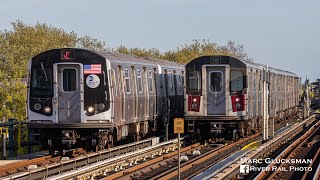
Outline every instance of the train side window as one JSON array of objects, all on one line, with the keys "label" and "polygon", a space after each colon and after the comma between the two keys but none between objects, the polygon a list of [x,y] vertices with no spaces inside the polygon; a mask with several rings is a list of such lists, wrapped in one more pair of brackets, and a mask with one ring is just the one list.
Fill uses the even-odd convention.
[{"label": "train side window", "polygon": [[151,70],[148,70],[148,77],[149,91],[152,92],[153,92],[153,81],[152,74]]},{"label": "train side window", "polygon": [[130,94],[131,93],[130,84],[129,71],[126,67],[126,69],[124,69],[124,74],[125,84],[124,85],[126,86],[126,90],[127,94]]},{"label": "train side window", "polygon": [[143,92],[142,85],[142,81],[141,70],[139,69],[137,69],[137,75],[138,85],[138,89],[139,93],[142,93]]},{"label": "train side window", "polygon": [[230,91],[233,92],[241,91],[243,88],[243,72],[239,70],[231,70],[230,75]]},{"label": "train side window", "polygon": [[200,72],[198,71],[193,71],[189,73],[189,81],[188,86],[190,91],[198,91],[200,88]]},{"label": "train side window", "polygon": [[221,92],[222,90],[222,73],[220,72],[210,72],[210,91],[213,92]]},{"label": "train side window", "polygon": [[182,83],[180,74],[178,72],[177,77],[177,79],[179,87],[182,87]]},{"label": "train side window", "polygon": [[182,71],[181,74],[181,81],[183,87],[184,85],[184,71]]},{"label": "train side window", "polygon": [[174,87],[175,89],[174,84],[175,86],[172,73],[169,71],[168,76],[168,84],[169,82],[168,87],[169,87],[168,92],[169,90],[172,95],[174,94]]},{"label": "train side window", "polygon": [[76,69],[63,69],[63,74],[62,72],[63,80],[63,90],[66,92],[72,92],[77,90],[77,73]]}]

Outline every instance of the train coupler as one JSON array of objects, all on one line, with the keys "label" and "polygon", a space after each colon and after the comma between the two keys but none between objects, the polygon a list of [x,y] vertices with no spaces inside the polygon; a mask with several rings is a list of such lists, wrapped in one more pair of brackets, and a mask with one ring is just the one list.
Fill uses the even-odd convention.
[{"label": "train coupler", "polygon": [[215,134],[219,134],[222,133],[222,132],[224,129],[221,123],[213,122],[211,122],[210,125],[210,132]]},{"label": "train coupler", "polygon": [[76,131],[72,130],[62,130],[62,142],[60,142],[64,145],[71,146],[75,144],[76,144],[77,140],[78,137],[79,139],[79,136],[78,136]]}]

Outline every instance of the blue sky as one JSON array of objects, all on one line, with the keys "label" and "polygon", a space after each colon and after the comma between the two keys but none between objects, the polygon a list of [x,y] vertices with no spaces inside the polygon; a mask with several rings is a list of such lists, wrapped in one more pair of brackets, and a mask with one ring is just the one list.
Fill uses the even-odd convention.
[{"label": "blue sky", "polygon": [[87,35],[106,42],[107,46],[114,48],[122,44],[129,47],[150,48],[156,48],[162,51],[172,50],[181,45],[189,43],[194,39],[208,39],[212,42],[222,45],[231,40],[244,45],[246,52],[257,62],[294,72],[304,79],[307,75],[312,81],[320,77],[320,44],[320,1],[314,0],[303,1],[299,0],[271,0],[265,1],[243,0],[157,0],[116,0],[112,1],[92,0],[88,1],[80,0],[19,0],[9,1],[1,2],[0,11],[0,30],[11,29],[10,22],[19,19],[26,23],[33,24],[37,22],[46,23],[70,31],[74,31],[80,35]]}]

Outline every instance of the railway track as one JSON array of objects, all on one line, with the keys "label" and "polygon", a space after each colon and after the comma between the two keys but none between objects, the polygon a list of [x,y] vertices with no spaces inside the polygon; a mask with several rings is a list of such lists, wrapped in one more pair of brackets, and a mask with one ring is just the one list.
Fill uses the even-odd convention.
[{"label": "railway track", "polygon": [[[176,140],[163,143],[158,143],[159,139],[153,138],[99,152],[80,156],[72,159],[64,159],[61,157],[54,157],[48,156],[20,162],[6,167],[0,167],[0,172],[5,172],[2,179],[78,179],[170,179],[177,179],[177,168],[178,158],[176,150],[178,146]],[[181,156],[185,156],[189,160],[181,162],[181,178],[184,179],[196,179],[197,175],[207,169],[207,172],[215,164],[237,152],[242,148],[252,142],[256,142],[259,138],[261,134],[257,134],[225,146],[202,146],[198,143],[181,149]],[[259,150],[247,151],[244,155],[251,158],[266,157],[271,153],[279,149],[280,144],[283,144],[291,139],[306,127],[313,123],[315,116],[312,116],[302,122],[292,125],[292,128],[282,132],[276,137],[262,145]],[[319,173],[318,161],[316,161],[319,154],[319,136],[315,136],[319,133],[319,122],[308,131],[313,134],[306,134],[301,137],[306,137],[298,147],[294,148],[290,148],[292,152],[287,156],[292,158],[292,153],[307,146],[315,148],[314,156],[310,155],[314,160],[312,165],[313,172],[305,175],[301,175],[301,177],[309,177],[313,174]],[[238,177],[244,177],[239,175],[239,164],[235,161],[223,168],[220,168],[212,178],[215,179],[228,179]],[[282,179],[289,176],[288,174],[283,175],[279,174],[272,175],[270,174],[261,178],[278,179]],[[27,168],[36,164],[37,168]]]},{"label": "railway track", "polygon": [[280,133],[272,139],[262,144],[251,149],[243,149],[237,153],[233,154],[233,158],[225,159],[226,163],[217,168],[211,167],[206,171],[193,178],[194,179],[230,179],[263,179],[268,178],[260,175],[269,171],[263,171],[259,174],[260,171],[255,171],[245,175],[240,173],[240,165],[246,165],[264,167],[268,166],[268,164],[259,164],[255,162],[242,162],[241,158],[245,160],[254,159],[259,159],[264,160],[267,158],[275,159],[279,153],[283,152],[286,147],[292,144],[295,139],[299,139],[302,135],[306,137],[310,136],[306,134],[306,127],[312,128],[307,132],[313,132],[313,128],[319,126],[319,122],[316,121],[316,116],[312,114],[312,116],[299,123],[295,123],[287,130]]},{"label": "railway track", "polygon": [[[259,138],[260,134],[256,134],[252,136],[225,146],[221,145],[222,146],[203,146],[198,143],[192,145],[181,149],[181,157],[186,157],[189,159],[186,161],[182,161],[181,168],[181,178],[184,179],[188,178],[197,173],[208,166],[208,164],[212,164],[223,158],[227,156],[232,152],[240,148],[246,144]],[[137,179],[141,180],[146,179],[173,179],[177,178],[178,156],[176,151],[157,157],[151,158],[147,161],[140,164],[116,173],[107,175],[100,178],[107,180],[116,179],[118,180]]]},{"label": "railway track", "polygon": [[[266,171],[258,175],[255,179],[289,179],[293,178],[300,179],[312,179],[316,171],[319,164],[320,142],[320,121],[319,121],[309,129],[306,133],[297,139],[292,143],[283,151],[278,155],[275,162],[268,165],[269,169],[282,169],[277,171]],[[293,159],[299,159],[301,160],[306,159],[312,159],[312,163],[276,163],[276,160],[284,159],[288,160]]]},{"label": "railway track", "polygon": [[57,162],[59,162],[61,158],[61,156],[53,157],[50,154],[49,156],[45,156],[32,159],[28,160],[24,160],[19,162],[0,166],[0,177],[5,177],[21,172],[27,171],[32,169],[36,167],[40,167],[46,164]]},{"label": "railway track", "polygon": [[[22,161],[11,166],[11,170],[7,172],[1,179],[5,180],[14,179],[45,179],[52,176],[58,176],[70,171],[75,170],[80,172],[80,168],[86,167],[96,163],[100,163],[106,160],[121,156],[122,154],[126,154],[131,153],[136,151],[159,143],[159,138],[152,138],[133,143],[112,148],[95,153],[91,153],[70,159],[66,157],[46,157],[38,158],[26,161]],[[25,169],[26,165],[34,168]],[[173,144],[178,140],[174,140],[170,142]],[[135,160],[134,156],[131,160]],[[51,158],[55,158],[54,162]]]},{"label": "railway track", "polygon": [[[173,162],[177,162],[177,151],[176,151],[162,155],[156,155],[159,157],[152,157],[148,159],[148,161],[142,163],[132,167],[119,172],[113,174],[109,173],[107,176],[103,176],[103,180],[115,179],[119,180],[136,179],[143,179],[153,176],[151,175],[153,174],[149,172],[154,172],[155,169],[160,170],[160,171],[165,168],[169,168],[168,163]],[[201,147],[199,142],[195,144],[187,147],[182,148],[180,151],[181,151],[181,155],[184,155],[191,154],[196,151],[201,151],[205,148],[202,145]]]},{"label": "railway track", "polygon": [[[260,138],[260,134],[259,133],[240,140],[223,147],[213,149],[204,153],[199,156],[187,161],[187,162],[181,164],[181,171],[180,169],[181,175],[179,176],[183,179],[188,179],[208,168],[212,165],[225,158],[234,152],[235,152],[251,142],[255,141]],[[164,180],[171,179],[176,179],[178,178],[177,167],[175,167],[167,170],[151,178],[152,179],[160,179]]]}]

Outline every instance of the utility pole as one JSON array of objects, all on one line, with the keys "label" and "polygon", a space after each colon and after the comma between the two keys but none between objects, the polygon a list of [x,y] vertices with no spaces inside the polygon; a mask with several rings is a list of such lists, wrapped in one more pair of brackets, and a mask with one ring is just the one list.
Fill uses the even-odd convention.
[{"label": "utility pole", "polygon": [[2,135],[3,137],[3,158],[5,161],[7,157],[6,152],[6,134],[3,133]]},{"label": "utility pole", "polygon": [[304,101],[303,113],[303,117],[304,119],[308,117],[310,114],[310,105],[309,90],[309,79],[306,78],[305,85],[304,99],[305,103]]},{"label": "utility pole", "polygon": [[268,81],[267,83],[268,77],[267,79],[268,73],[268,66],[266,66],[266,68],[263,72],[263,104],[263,141],[266,141],[268,138],[268,121],[269,117],[268,112]]},{"label": "utility pole", "polygon": [[178,134],[178,180],[180,180],[181,176],[180,178],[180,147],[181,149],[180,145],[181,147],[180,140],[180,133],[184,133],[184,119],[182,118],[175,118],[174,121],[174,133],[177,134]]}]

